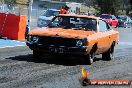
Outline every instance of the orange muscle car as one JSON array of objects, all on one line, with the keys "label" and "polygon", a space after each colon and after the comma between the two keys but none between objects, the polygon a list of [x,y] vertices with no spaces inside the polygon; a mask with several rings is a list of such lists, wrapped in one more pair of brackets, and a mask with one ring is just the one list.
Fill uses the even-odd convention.
[{"label": "orange muscle car", "polygon": [[98,17],[81,15],[69,14],[59,14],[59,15],[55,17],[48,23],[46,27],[38,28],[35,29],[30,31],[30,32],[28,35],[27,41],[26,43],[33,52],[33,58],[36,60],[40,59],[42,56],[42,55],[46,53],[50,54],[54,54],[77,55],[83,55],[85,60],[91,65],[96,54],[102,54],[102,58],[106,60],[110,60],[113,58],[114,48],[117,43],[118,43],[119,37],[119,33],[111,28],[111,26],[100,18]]}]

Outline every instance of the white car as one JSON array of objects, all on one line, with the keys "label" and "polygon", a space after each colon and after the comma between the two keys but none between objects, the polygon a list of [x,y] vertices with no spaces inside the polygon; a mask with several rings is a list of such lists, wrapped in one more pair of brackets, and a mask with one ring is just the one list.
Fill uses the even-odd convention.
[{"label": "white car", "polygon": [[53,17],[59,14],[60,10],[52,9],[48,9],[50,10],[46,10],[46,12],[43,12],[45,13],[40,16],[39,17],[37,22],[37,26],[40,27],[45,27]]}]

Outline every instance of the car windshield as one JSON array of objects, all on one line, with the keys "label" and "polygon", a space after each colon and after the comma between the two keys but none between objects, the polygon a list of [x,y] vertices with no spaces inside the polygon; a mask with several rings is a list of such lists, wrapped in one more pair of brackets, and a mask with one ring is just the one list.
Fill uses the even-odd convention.
[{"label": "car windshield", "polygon": [[111,19],[112,17],[108,15],[101,15],[100,18]]},{"label": "car windshield", "polygon": [[127,17],[123,16],[119,16],[117,17],[119,20],[123,20],[126,21],[127,19]]},{"label": "car windshield", "polygon": [[59,14],[59,11],[49,10],[48,10],[42,15],[47,17],[54,16],[55,16]]},{"label": "car windshield", "polygon": [[80,17],[66,16],[56,16],[56,17],[52,19],[52,20],[48,25],[48,27],[53,28],[57,28],[72,29],[79,30],[92,31],[96,31],[97,29],[97,21],[95,19],[89,18]]}]

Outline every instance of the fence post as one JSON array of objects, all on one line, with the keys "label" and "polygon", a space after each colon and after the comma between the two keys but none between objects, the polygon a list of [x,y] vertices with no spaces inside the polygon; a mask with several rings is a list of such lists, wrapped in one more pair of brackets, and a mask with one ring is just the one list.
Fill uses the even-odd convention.
[{"label": "fence post", "polygon": [[31,16],[32,8],[33,0],[28,0],[29,2],[28,15],[28,31],[30,31],[31,27]]}]

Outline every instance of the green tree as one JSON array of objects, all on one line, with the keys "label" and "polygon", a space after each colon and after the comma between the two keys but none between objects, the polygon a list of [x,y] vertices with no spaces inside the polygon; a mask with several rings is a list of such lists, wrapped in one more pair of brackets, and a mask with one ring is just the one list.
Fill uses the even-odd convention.
[{"label": "green tree", "polygon": [[16,3],[17,0],[0,0],[0,2],[1,2],[4,3],[2,2],[7,3]]},{"label": "green tree", "polygon": [[3,1],[6,3],[15,3],[13,4],[17,3],[26,4],[28,3],[28,0],[0,0],[0,2],[4,2]]},{"label": "green tree", "polygon": [[126,15],[129,15],[129,12],[132,11],[130,0],[125,0],[123,4],[124,4],[124,8],[122,9],[126,10]]},{"label": "green tree", "polygon": [[28,0],[0,0],[0,2],[5,2],[3,3],[7,4],[8,8],[11,10],[16,6],[20,7],[18,8],[22,8],[26,5],[28,5]]},{"label": "green tree", "polygon": [[99,7],[98,10],[100,10],[100,14],[104,13],[109,14],[113,14],[117,15],[118,14],[118,10],[119,10],[121,6],[122,0],[97,0],[98,6]]}]

